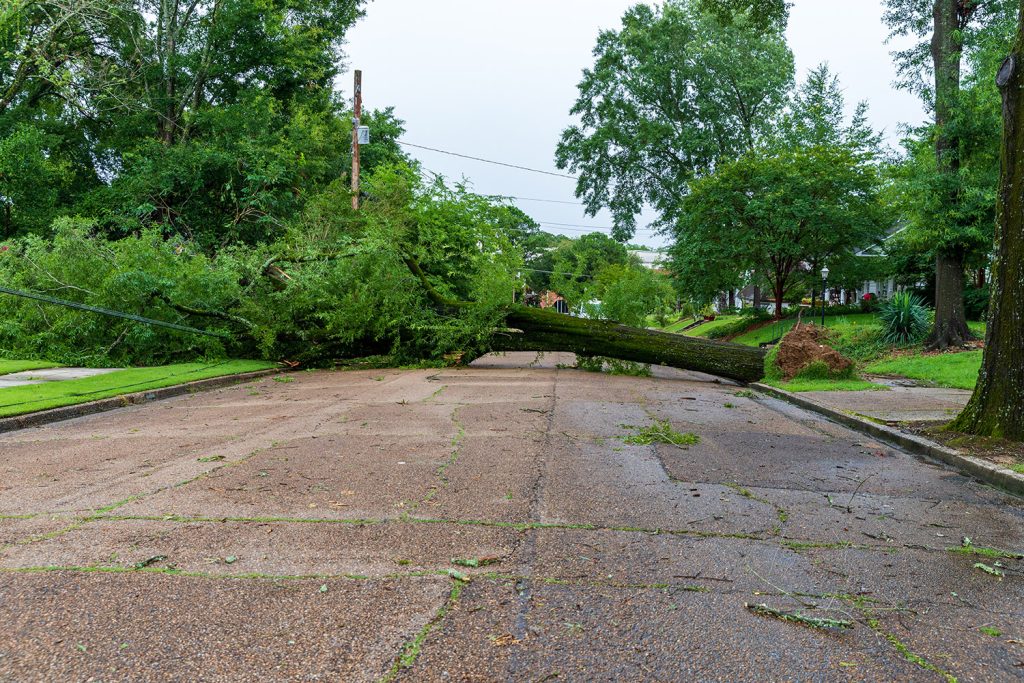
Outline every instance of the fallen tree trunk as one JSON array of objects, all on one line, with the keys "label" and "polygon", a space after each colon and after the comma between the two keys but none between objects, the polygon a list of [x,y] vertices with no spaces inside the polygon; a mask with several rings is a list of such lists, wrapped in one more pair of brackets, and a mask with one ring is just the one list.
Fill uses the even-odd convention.
[{"label": "fallen tree trunk", "polygon": [[667,366],[706,373],[744,382],[754,382],[763,378],[765,353],[762,349],[625,326],[612,322],[578,318],[547,310],[519,306],[512,309],[505,319],[510,330],[495,333],[491,340],[491,351],[566,351],[588,356],[603,356],[623,360]]}]

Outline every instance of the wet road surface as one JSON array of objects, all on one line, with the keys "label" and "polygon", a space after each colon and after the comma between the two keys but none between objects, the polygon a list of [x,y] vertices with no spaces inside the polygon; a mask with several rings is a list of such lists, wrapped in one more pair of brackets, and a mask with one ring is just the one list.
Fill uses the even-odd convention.
[{"label": "wet road surface", "polygon": [[[0,435],[0,681],[252,681],[792,681],[1010,681],[1024,678],[1024,561],[1011,555],[1024,549],[1024,502],[789,406],[697,375],[659,369],[655,378],[613,377],[557,368],[568,357],[511,354],[483,359],[467,369],[301,373]],[[701,437],[697,445],[634,444],[623,438],[665,419],[676,431]],[[753,612],[748,604],[815,619],[848,622],[853,628],[820,628]]]}]

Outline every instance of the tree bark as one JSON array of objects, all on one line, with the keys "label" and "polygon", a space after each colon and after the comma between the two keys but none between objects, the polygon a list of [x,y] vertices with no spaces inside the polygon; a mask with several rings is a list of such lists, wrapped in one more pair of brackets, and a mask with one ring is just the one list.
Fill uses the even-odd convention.
[{"label": "tree bark", "polygon": [[590,356],[602,356],[702,372],[744,382],[754,382],[763,378],[765,350],[757,348],[629,327],[612,322],[577,318],[547,310],[518,306],[511,309],[506,318],[509,330],[496,333],[492,336],[490,347],[492,351],[565,351]]},{"label": "tree bark", "polygon": [[780,276],[774,284],[775,313],[773,317],[777,320],[782,318],[782,310],[785,294],[785,286]]},{"label": "tree bark", "polygon": [[[963,0],[935,0],[933,11],[933,32],[931,47],[935,81],[935,120],[937,133],[935,141],[937,167],[939,174],[955,174],[959,171],[958,141],[950,130],[958,103],[961,81],[962,56],[963,52],[962,15],[974,10],[964,5]],[[945,249],[940,246],[936,258],[936,298],[935,323],[928,340],[928,348],[939,349],[962,345],[970,336],[965,317],[963,296],[964,254],[962,248]],[[959,200],[954,192],[944,200],[954,206]]]},{"label": "tree bark", "polygon": [[1024,441],[1024,310],[1020,307],[1024,297],[1024,198],[1021,193],[1024,182],[1024,35],[1024,0],[1021,0],[1021,16],[1014,50],[999,71],[997,82],[1003,97],[1003,130],[998,215],[995,235],[996,255],[991,274],[991,299],[984,356],[978,383],[967,407],[951,425],[952,429],[968,433]]},{"label": "tree bark", "polygon": [[928,340],[929,349],[943,350],[950,347],[963,346],[971,337],[966,321],[963,295],[964,273],[964,264],[957,254],[939,254],[936,258],[936,293],[935,326]]}]

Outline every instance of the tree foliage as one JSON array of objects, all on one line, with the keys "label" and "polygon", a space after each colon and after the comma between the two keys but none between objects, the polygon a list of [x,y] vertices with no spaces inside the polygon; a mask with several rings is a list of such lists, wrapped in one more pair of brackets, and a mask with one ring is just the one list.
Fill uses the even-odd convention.
[{"label": "tree foliage", "polygon": [[663,319],[675,299],[674,291],[667,277],[634,263],[624,265],[609,265],[604,267],[597,273],[592,293],[601,303],[590,311],[596,317],[635,327],[646,327],[648,315],[658,315]]},{"label": "tree foliage", "polygon": [[[236,355],[297,359],[321,363],[336,358],[374,353],[389,356],[394,362],[440,359],[446,354],[472,351],[486,341],[517,286],[514,274],[523,262],[505,227],[493,219],[496,207],[490,200],[440,182],[425,183],[407,167],[384,166],[366,179],[371,198],[357,214],[346,208],[347,191],[336,182],[308,202],[301,215],[277,240],[257,246],[227,246],[210,256],[193,240],[168,238],[154,228],[112,242],[96,232],[95,221],[61,219],[54,239],[30,236],[7,242],[0,249],[0,280],[10,286],[227,334],[231,341],[176,332],[4,296],[5,317],[0,324],[0,347],[10,354],[83,364],[160,363],[182,357]],[[435,307],[428,296],[432,290],[450,298],[472,300],[476,305],[455,310]],[[422,278],[409,269],[409,260],[421,264]]]},{"label": "tree foliage", "polygon": [[[838,146],[755,151],[719,167],[715,174],[695,182],[685,204],[687,218],[678,224],[677,242],[671,251],[682,276],[699,278],[719,267],[722,279],[712,280],[714,284],[733,284],[744,272],[756,272],[770,284],[778,309],[800,279],[799,274],[807,261],[820,264],[850,256],[851,252],[877,239],[883,230],[876,200],[877,175],[873,168],[859,163],[849,150]],[[706,293],[698,279],[691,287]]]},{"label": "tree foliage", "polygon": [[576,308],[593,298],[596,292],[594,279],[601,270],[609,266],[626,266],[629,262],[629,254],[622,244],[602,233],[589,233],[561,244],[553,253],[550,287],[564,297],[570,306]]},{"label": "tree foliage", "polygon": [[[964,270],[980,242],[975,201],[987,193],[985,187],[993,182],[991,172],[985,173],[985,138],[998,127],[987,127],[974,117],[978,113],[985,120],[984,87],[965,87],[965,81],[987,70],[994,47],[1005,55],[1018,9],[1013,0],[887,0],[884,18],[895,35],[910,35],[928,39],[905,51],[896,53],[903,87],[920,94],[926,105],[934,112],[934,126],[923,128],[918,140],[931,142],[934,152],[934,169],[922,164],[921,149],[912,150],[919,155],[911,167],[916,173],[917,218],[910,225],[925,226],[923,241],[931,242],[935,260],[935,324],[928,342],[934,348],[962,345],[970,335],[966,324],[963,291]],[[989,159],[996,148],[989,139]]]},{"label": "tree foliage", "polygon": [[738,159],[720,164],[712,175],[693,181],[674,230],[673,265],[683,291],[696,301],[708,302],[717,292],[741,286],[754,274],[754,284],[766,283],[774,296],[778,313],[790,293],[821,285],[816,272],[825,265],[838,272],[850,268],[856,251],[875,243],[886,229],[880,198],[880,137],[866,124],[866,105],[859,105],[848,124],[845,119],[843,95],[837,79],[824,65],[811,71],[806,81],[794,93],[774,135]]},{"label": "tree foliage", "polygon": [[754,147],[764,137],[782,107],[793,78],[793,59],[779,26],[759,26],[741,15],[732,15],[727,23],[701,9],[691,0],[671,0],[660,6],[636,5],[623,16],[621,30],[601,32],[594,50],[595,65],[583,73],[578,99],[571,112],[580,122],[566,129],[557,150],[558,166],[580,174],[577,191],[591,214],[607,206],[615,217],[615,237],[624,241],[635,232],[635,218],[646,202],[657,210],[664,225],[676,220],[690,181]]},{"label": "tree foliage", "polygon": [[[31,168],[46,180],[55,177],[55,194],[37,198],[14,186],[9,170],[0,168],[1,200],[9,208],[4,234],[41,233],[56,212],[96,218],[96,229],[115,237],[154,227],[166,235],[196,240],[208,251],[238,241],[253,244],[280,236],[286,223],[300,214],[307,199],[346,172],[346,142],[351,123],[332,87],[341,67],[341,47],[346,31],[360,15],[361,0],[14,0],[0,14],[0,140],[7,168]],[[394,142],[402,126],[389,109],[366,116],[376,138],[366,151],[367,168],[403,158]]]}]

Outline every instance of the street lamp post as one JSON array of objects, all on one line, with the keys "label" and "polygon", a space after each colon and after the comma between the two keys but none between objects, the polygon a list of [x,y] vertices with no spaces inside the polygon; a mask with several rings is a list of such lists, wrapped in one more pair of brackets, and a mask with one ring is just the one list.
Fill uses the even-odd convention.
[{"label": "street lamp post", "polygon": [[823,283],[821,323],[823,328],[825,327],[825,308],[827,297],[827,283],[829,272],[830,272],[827,266],[822,268],[821,273]]}]

